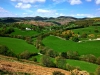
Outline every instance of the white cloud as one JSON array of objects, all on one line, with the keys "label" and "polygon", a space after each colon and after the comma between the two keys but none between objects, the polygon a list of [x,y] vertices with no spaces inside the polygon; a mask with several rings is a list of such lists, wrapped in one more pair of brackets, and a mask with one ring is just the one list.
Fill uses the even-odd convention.
[{"label": "white cloud", "polygon": [[65,2],[67,0],[53,0],[54,2],[59,3]]},{"label": "white cloud", "polygon": [[86,0],[87,2],[91,2],[93,0]]},{"label": "white cloud", "polygon": [[41,2],[45,2],[47,0],[12,0],[10,1],[15,1],[25,3],[30,3]]},{"label": "white cloud", "polygon": [[31,6],[31,4],[29,4],[19,3],[14,7],[18,8],[27,9],[25,8],[30,8]]},{"label": "white cloud", "polygon": [[80,4],[83,2],[80,0],[68,0],[68,1],[71,5]]},{"label": "white cloud", "polygon": [[40,13],[51,13],[53,11],[49,10],[39,9],[37,9],[37,12]]},{"label": "white cloud", "polygon": [[89,18],[96,17],[94,15],[90,14],[76,14],[77,17],[91,17]]},{"label": "white cloud", "polygon": [[17,15],[15,15],[1,7],[0,8],[0,17],[15,17]]},{"label": "white cloud", "polygon": [[96,4],[100,4],[100,0],[95,0],[96,2]]}]

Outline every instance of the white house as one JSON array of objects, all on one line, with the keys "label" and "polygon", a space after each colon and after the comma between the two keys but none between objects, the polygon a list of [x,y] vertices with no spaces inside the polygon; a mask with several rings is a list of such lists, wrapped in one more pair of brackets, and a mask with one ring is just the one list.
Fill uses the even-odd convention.
[{"label": "white house", "polygon": [[26,28],[26,30],[32,30],[30,28]]}]

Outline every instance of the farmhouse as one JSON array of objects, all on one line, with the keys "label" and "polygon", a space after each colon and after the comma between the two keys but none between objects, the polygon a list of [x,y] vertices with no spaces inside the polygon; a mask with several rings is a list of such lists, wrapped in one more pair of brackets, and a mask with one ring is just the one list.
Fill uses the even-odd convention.
[{"label": "farmhouse", "polygon": [[26,28],[26,30],[32,30],[30,28]]}]

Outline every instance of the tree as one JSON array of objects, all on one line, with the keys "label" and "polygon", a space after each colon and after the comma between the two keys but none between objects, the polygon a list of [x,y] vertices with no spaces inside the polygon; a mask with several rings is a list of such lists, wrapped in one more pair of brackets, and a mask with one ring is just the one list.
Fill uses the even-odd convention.
[{"label": "tree", "polygon": [[66,69],[66,64],[67,62],[65,61],[67,60],[60,57],[56,57],[55,59],[56,67],[63,69]]},{"label": "tree", "polygon": [[79,55],[77,51],[67,51],[67,57],[70,59],[79,59]]},{"label": "tree", "polygon": [[67,58],[67,52],[62,52],[61,55],[61,57]]},{"label": "tree", "polygon": [[58,56],[58,53],[56,51],[49,49],[48,51],[47,49],[46,55],[47,55],[54,58]]},{"label": "tree", "polygon": [[43,66],[50,67],[55,67],[55,64],[54,63],[49,56],[44,55],[41,59],[41,63]]}]

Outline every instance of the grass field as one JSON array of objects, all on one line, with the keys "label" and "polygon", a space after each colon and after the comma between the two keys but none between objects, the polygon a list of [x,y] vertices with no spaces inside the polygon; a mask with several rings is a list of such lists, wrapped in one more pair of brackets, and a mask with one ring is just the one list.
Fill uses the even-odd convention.
[{"label": "grass field", "polygon": [[[73,33],[77,33],[84,34],[82,33],[91,34],[96,34],[94,35],[100,34],[100,30],[100,26],[91,26],[84,28],[75,29],[71,30],[75,32]],[[95,29],[98,29],[99,31],[98,33],[94,32]]]},{"label": "grass field", "polygon": [[15,53],[17,54],[22,52],[26,50],[30,52],[38,52],[38,51],[34,46],[27,43],[23,40],[19,39],[12,38],[4,37],[0,37],[0,44],[5,45]]},{"label": "grass field", "polygon": [[55,50],[56,51],[61,52],[65,52],[70,50],[77,51],[78,51],[80,55],[87,54],[94,54],[96,56],[100,56],[100,41],[92,41],[82,42],[80,43],[74,42],[70,40],[63,40],[54,36],[49,36],[45,38],[44,38],[42,42],[48,47]]},{"label": "grass field", "polygon": [[40,33],[37,32],[32,30],[30,31],[23,31],[17,28],[13,29],[16,31],[11,34],[12,35],[21,35],[26,36],[30,36],[35,35]]},{"label": "grass field", "polygon": [[81,70],[85,70],[89,72],[95,72],[95,71],[98,66],[98,65],[91,63],[90,63],[83,61],[73,60],[67,59],[67,63],[73,66],[77,66],[80,67]]},{"label": "grass field", "polygon": [[[86,61],[81,61],[77,60],[67,59],[67,61],[66,59],[67,63],[73,66],[79,67],[81,70],[85,70],[89,72],[95,72],[95,71],[98,66],[98,65],[92,63],[84,62]],[[42,55],[39,55],[32,58],[37,58],[37,62],[40,62],[41,60]],[[31,58],[31,60],[32,60],[32,59]],[[53,58],[53,60],[54,60],[54,59]]]}]

